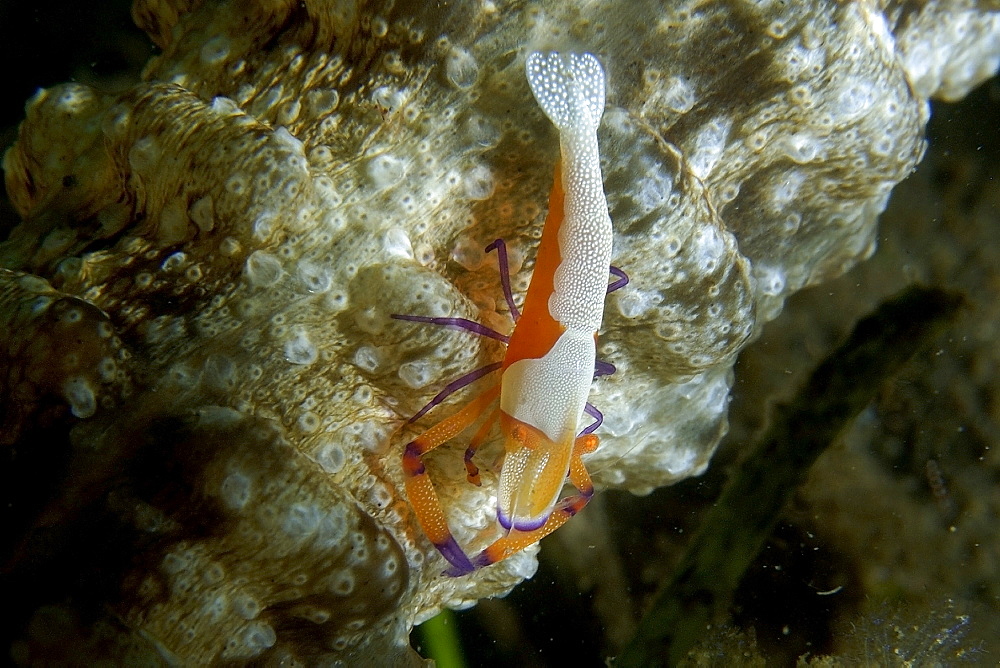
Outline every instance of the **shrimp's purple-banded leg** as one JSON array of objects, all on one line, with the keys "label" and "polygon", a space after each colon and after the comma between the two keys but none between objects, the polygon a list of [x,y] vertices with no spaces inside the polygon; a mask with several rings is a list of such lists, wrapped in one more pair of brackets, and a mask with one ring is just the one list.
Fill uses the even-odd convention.
[{"label": "shrimp's purple-banded leg", "polygon": [[604,418],[602,413],[591,403],[587,402],[585,405],[584,412],[595,419],[593,423],[581,431],[578,437],[581,437],[593,433],[603,422]]},{"label": "shrimp's purple-banded leg", "polygon": [[[500,561],[540,540],[560,527],[585,507],[595,493],[591,479],[582,461],[582,455],[596,450],[598,443],[598,437],[592,434],[586,434],[575,439],[571,456],[569,478],[578,493],[564,499],[557,503],[546,522],[540,528],[529,531],[512,530],[479,553],[472,561],[473,568],[477,569]],[[454,566],[445,573],[453,576],[465,573]]]},{"label": "shrimp's purple-banded leg", "polygon": [[457,575],[468,573],[476,569],[452,535],[435,489],[421,458],[432,450],[454,438],[477,420],[499,397],[501,387],[498,383],[475,398],[454,414],[434,425],[408,443],[404,451],[402,461],[406,492],[421,528],[437,549],[452,566],[448,572]]},{"label": "shrimp's purple-banded leg", "polygon": [[[584,429],[578,436],[582,436],[593,433],[603,422],[603,414],[592,404],[587,402],[584,409],[585,413],[596,419],[595,422]],[[600,360],[595,360],[594,379],[611,375],[616,372],[616,367],[611,363]]]},{"label": "shrimp's purple-banded leg", "polygon": [[[612,265],[609,272],[618,278],[607,287],[607,294],[608,294],[624,287],[630,282],[626,272]],[[596,359],[594,377],[595,379],[604,376],[608,376],[614,374],[616,370],[615,366],[611,363]],[[596,424],[600,425],[600,421]],[[586,431],[583,433],[591,433]]]},{"label": "shrimp's purple-banded leg", "polygon": [[408,424],[415,422],[434,407],[443,402],[448,396],[474,382],[480,378],[500,369],[502,362],[496,362],[477,369],[462,376],[448,384],[423,407],[415,414],[407,420]]},{"label": "shrimp's purple-banded leg", "polygon": [[504,240],[498,238],[484,249],[486,253],[496,249],[498,256],[498,262],[501,281],[501,286],[513,320],[516,322],[520,319],[520,313],[514,301],[510,283],[510,277],[507,250]]},{"label": "shrimp's purple-banded leg", "polygon": [[[509,337],[479,323],[463,318],[436,317],[396,314],[390,314],[391,318],[399,320],[424,323],[465,330],[481,336],[495,339],[505,343],[509,343]],[[429,402],[407,421],[413,423],[456,391],[500,368],[501,363],[497,362],[474,370],[449,383]]]},{"label": "shrimp's purple-banded leg", "polygon": [[415,315],[390,314],[391,318],[399,320],[424,323],[430,324],[468,331],[481,336],[498,340],[504,343],[509,343],[509,336],[505,335],[477,322],[464,318],[419,316]]},{"label": "shrimp's purple-banded leg", "polygon": [[595,360],[595,366],[594,377],[595,379],[600,377],[612,375],[616,372],[616,367],[611,363],[600,360]]},{"label": "shrimp's purple-banded leg", "polygon": [[[579,436],[593,433],[603,422],[603,414],[592,404],[587,402],[584,409],[585,413],[596,419],[595,422],[590,425],[580,432]],[[594,379],[611,375],[616,372],[616,368],[613,364],[596,359],[595,364]]]},{"label": "shrimp's purple-banded leg", "polygon": [[629,283],[629,279],[626,273],[621,269],[614,266],[610,266],[609,270],[611,274],[617,278],[617,279],[608,286],[606,295],[624,287]]}]

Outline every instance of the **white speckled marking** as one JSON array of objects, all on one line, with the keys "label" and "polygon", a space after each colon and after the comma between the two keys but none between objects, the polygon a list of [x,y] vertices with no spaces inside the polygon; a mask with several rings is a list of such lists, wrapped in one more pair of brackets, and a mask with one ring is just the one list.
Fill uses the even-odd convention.
[{"label": "white speckled marking", "polygon": [[526,60],[526,72],[530,87],[540,106],[559,131],[562,156],[562,177],[565,194],[565,219],[560,229],[559,242],[562,261],[555,273],[554,291],[549,301],[550,314],[569,330],[596,332],[601,326],[612,246],[612,228],[601,175],[597,133],[605,101],[605,76],[600,64],[592,54],[532,52]]}]

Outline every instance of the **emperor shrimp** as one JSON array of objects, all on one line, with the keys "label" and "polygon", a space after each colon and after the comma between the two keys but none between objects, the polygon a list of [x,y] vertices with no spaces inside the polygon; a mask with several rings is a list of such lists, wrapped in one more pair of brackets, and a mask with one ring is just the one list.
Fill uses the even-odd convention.
[{"label": "emperor shrimp", "polygon": [[[407,495],[425,534],[449,563],[448,575],[460,576],[509,557],[559,528],[587,504],[595,491],[581,456],[596,449],[599,438],[593,433],[603,418],[587,401],[593,378],[614,371],[610,364],[596,361],[596,339],[603,317],[605,294],[628,283],[624,273],[612,267],[616,280],[608,286],[613,234],[600,168],[597,131],[605,104],[605,73],[596,57],[588,53],[532,52],[526,58],[526,76],[535,99],[559,132],[561,160],[557,165],[533,275],[520,313],[511,294],[504,241],[496,240],[486,250],[498,250],[503,290],[516,326],[509,337],[468,319],[397,315],[393,318],[461,328],[508,343],[504,359],[470,373],[451,383],[410,420],[418,419],[456,390],[499,370],[499,380],[452,415],[433,425],[406,445],[402,461]],[[504,447],[497,493],[497,519],[505,534],[471,558],[454,539],[422,456],[454,438],[488,413],[468,445],[465,458],[470,483],[479,484],[479,471],[471,459],[498,420]],[[566,498],[559,498],[567,478],[576,491]],[[581,431],[584,413],[596,420]]]}]

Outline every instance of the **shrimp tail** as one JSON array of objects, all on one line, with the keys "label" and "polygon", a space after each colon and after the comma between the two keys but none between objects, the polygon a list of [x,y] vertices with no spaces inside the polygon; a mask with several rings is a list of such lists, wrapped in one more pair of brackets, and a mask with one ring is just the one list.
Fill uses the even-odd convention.
[{"label": "shrimp tail", "polygon": [[528,54],[526,61],[526,74],[532,92],[543,111],[560,132],[596,132],[605,106],[605,76],[601,64],[592,53],[537,52]]}]

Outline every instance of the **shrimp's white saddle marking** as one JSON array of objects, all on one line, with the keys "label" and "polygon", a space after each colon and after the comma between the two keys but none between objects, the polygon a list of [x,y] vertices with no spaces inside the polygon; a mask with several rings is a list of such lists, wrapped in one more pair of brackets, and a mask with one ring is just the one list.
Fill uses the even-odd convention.
[{"label": "shrimp's white saddle marking", "polygon": [[593,379],[596,344],[592,334],[566,330],[547,354],[537,359],[526,358],[511,364],[505,372],[501,395],[501,410],[538,429],[553,443],[571,443],[575,437]]}]

